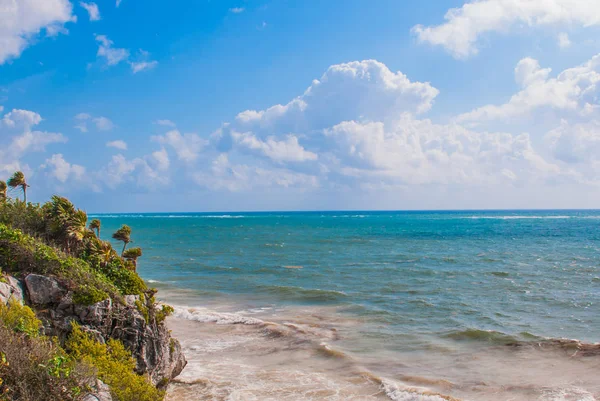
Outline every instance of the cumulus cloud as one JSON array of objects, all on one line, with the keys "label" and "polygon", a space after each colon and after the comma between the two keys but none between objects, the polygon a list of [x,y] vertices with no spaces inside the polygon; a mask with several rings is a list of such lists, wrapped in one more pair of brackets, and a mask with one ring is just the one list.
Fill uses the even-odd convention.
[{"label": "cumulus cloud", "polygon": [[297,136],[289,135],[284,140],[278,140],[273,137],[269,137],[264,141],[249,133],[233,133],[236,142],[240,147],[257,152],[277,162],[300,162],[310,160],[317,160],[318,156],[314,153],[306,150],[299,144]]},{"label": "cumulus cloud", "polygon": [[166,119],[159,119],[154,122],[154,124],[160,125],[162,126],[175,127],[176,125],[173,121]]},{"label": "cumulus cloud", "polygon": [[546,134],[545,139],[549,145],[555,158],[569,164],[589,163],[597,168],[597,172],[600,172],[600,122],[596,120],[588,122],[572,125],[563,120],[560,126]]},{"label": "cumulus cloud", "polygon": [[113,129],[114,125],[111,120],[105,117],[97,117],[92,119],[92,120],[95,125],[97,130],[102,131],[108,131]]},{"label": "cumulus cloud", "polygon": [[[41,116],[37,113],[26,110],[13,109],[11,112],[5,114],[0,121],[0,171],[7,173],[11,173],[21,168],[21,158],[29,153],[36,152],[42,152],[46,150],[46,146],[57,143],[65,143],[68,139],[61,134],[43,131],[33,130],[34,126],[38,125],[42,120]],[[6,138],[8,141],[1,140]]]},{"label": "cumulus cloud", "polygon": [[158,63],[157,61],[142,61],[138,62],[130,62],[131,69],[134,74],[142,71],[154,68]]},{"label": "cumulus cloud", "polygon": [[179,160],[181,160],[187,163],[192,163],[197,159],[201,150],[205,147],[208,142],[194,133],[186,133],[182,135],[178,130],[172,130],[161,136],[153,136],[152,140],[160,144],[169,146],[174,150]]},{"label": "cumulus cloud", "polygon": [[40,167],[48,170],[48,174],[62,183],[64,183],[71,179],[80,180],[84,177],[86,169],[80,165],[70,163],[65,160],[62,154],[54,154]]},{"label": "cumulus cloud", "polygon": [[570,47],[572,43],[570,39],[568,34],[563,32],[558,35],[558,41],[557,39],[558,46],[562,49],[564,49]]},{"label": "cumulus cloud", "polygon": [[97,53],[98,58],[103,58],[105,61],[107,66],[113,66],[119,64],[119,63],[128,59],[130,55],[130,51],[126,49],[122,48],[117,48],[113,47],[114,43],[113,41],[109,40],[107,36],[103,35],[95,35],[95,38],[99,45]]},{"label": "cumulus cloud", "polygon": [[3,116],[2,122],[6,127],[17,128],[25,128],[27,129],[35,125],[39,124],[42,120],[41,116],[38,113],[31,111],[19,109],[14,109],[8,113]]},{"label": "cumulus cloud", "polygon": [[524,88],[516,94],[506,103],[501,105],[487,105],[458,116],[457,122],[476,121],[503,120],[513,117],[527,115],[532,111],[538,109],[544,109],[584,116],[596,113],[598,109],[598,96],[600,92],[600,53],[587,62],[577,67],[566,69],[555,78],[548,78],[551,69],[541,69],[538,62],[530,58],[521,60],[515,70],[516,81]]},{"label": "cumulus cloud", "polygon": [[49,37],[66,32],[65,23],[77,20],[72,13],[72,5],[69,0],[22,0],[20,1],[4,1],[0,6],[0,65],[11,59],[18,58],[24,49],[30,46],[43,30]]},{"label": "cumulus cloud", "polygon": [[286,169],[269,169],[243,164],[232,164],[226,154],[221,154],[213,160],[208,170],[197,172],[193,174],[193,179],[198,185],[213,190],[220,191],[224,190],[233,192],[273,187],[296,188],[304,189],[318,187],[318,181],[316,177],[301,173],[290,171]]},{"label": "cumulus cloud", "polygon": [[114,124],[111,120],[106,117],[100,116],[94,117],[88,113],[80,113],[75,116],[77,123],[74,127],[84,133],[88,131],[88,127],[87,122],[90,121],[92,122],[98,131],[109,131],[114,128]]},{"label": "cumulus cloud", "polygon": [[122,140],[116,140],[114,141],[110,141],[106,143],[106,146],[109,147],[115,148],[121,150],[127,150],[127,143]]},{"label": "cumulus cloud", "polygon": [[90,21],[97,21],[101,19],[100,12],[98,7],[96,3],[92,2],[88,3],[82,1],[78,4],[82,7],[88,12]]},{"label": "cumulus cloud", "polygon": [[156,189],[167,182],[168,176],[165,171],[162,171],[158,168],[153,168],[150,164],[147,157],[141,158],[128,159],[121,154],[113,155],[108,164],[95,174],[99,182],[110,189],[114,189],[126,183],[132,183],[138,186],[149,189]]},{"label": "cumulus cloud", "polygon": [[[551,160],[547,160],[535,149],[530,135],[525,133],[479,132],[456,123],[438,124],[419,116],[431,107],[438,91],[428,83],[412,82],[400,72],[394,73],[381,63],[370,60],[332,66],[300,96],[283,105],[276,105],[264,110],[249,110],[239,113],[234,121],[225,124],[211,136],[211,144],[220,155],[206,168],[211,172],[194,174],[195,181],[207,187],[234,190],[246,189],[247,182],[253,182],[255,173],[263,178],[269,176],[265,171],[276,171],[281,176],[285,171],[294,186],[344,185],[369,187],[413,185],[520,185],[533,181],[559,180],[564,176],[559,166]],[[547,81],[550,71],[541,69],[535,60],[529,59],[519,64],[514,74],[521,85],[528,86]],[[266,180],[276,186],[277,180]]]},{"label": "cumulus cloud", "polygon": [[516,27],[522,25],[530,27],[547,26],[576,25],[586,27],[600,25],[600,3],[594,0],[480,0],[466,3],[459,8],[450,9],[445,16],[446,23],[435,26],[426,27],[419,25],[413,27],[412,31],[421,42],[442,46],[456,58],[466,58],[478,53],[478,43],[482,35],[493,32],[508,33]]},{"label": "cumulus cloud", "polygon": [[167,171],[170,165],[170,160],[167,152],[165,148],[161,148],[161,150],[153,152],[151,156],[157,170],[162,171]]}]

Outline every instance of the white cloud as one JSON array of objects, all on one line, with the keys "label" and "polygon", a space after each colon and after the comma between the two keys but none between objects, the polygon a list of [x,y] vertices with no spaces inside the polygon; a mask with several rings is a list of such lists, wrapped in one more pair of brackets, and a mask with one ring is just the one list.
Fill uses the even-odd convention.
[{"label": "white cloud", "polygon": [[365,180],[376,178],[392,182],[416,185],[431,184],[488,185],[495,182],[500,183],[505,182],[507,178],[526,182],[533,179],[538,180],[559,174],[559,169],[554,165],[545,161],[533,148],[530,138],[527,134],[513,135],[506,133],[478,133],[457,125],[437,125],[428,120],[419,120],[406,113],[400,120],[392,124],[384,124],[380,122],[359,123],[354,121],[343,122],[327,130],[325,134],[332,142],[328,148],[335,161],[328,168],[343,175]]},{"label": "white cloud", "polygon": [[174,127],[177,125],[172,121],[167,119],[163,119],[161,120],[157,120],[153,123],[155,124],[163,126]]},{"label": "white cloud", "polygon": [[318,187],[318,181],[316,177],[309,175],[290,171],[286,169],[267,169],[259,167],[242,164],[231,164],[226,154],[221,154],[214,159],[208,171],[197,172],[193,174],[193,179],[198,185],[217,191],[224,190],[233,192],[266,188],[272,187],[297,188],[303,189]]},{"label": "white cloud", "polygon": [[83,132],[88,132],[87,122],[90,121],[93,123],[98,131],[109,131],[113,129],[114,125],[112,121],[106,117],[100,116],[94,117],[88,113],[78,113],[74,118],[79,122],[73,127]]},{"label": "white cloud", "polygon": [[427,27],[420,25],[415,26],[411,31],[418,36],[419,41],[442,46],[456,58],[465,58],[478,53],[478,42],[481,36],[489,32],[507,33],[522,25],[530,27],[545,26],[579,25],[585,27],[600,25],[600,3],[595,0],[479,0],[466,3],[460,8],[450,9],[444,17],[446,22],[440,25]]},{"label": "white cloud", "polygon": [[228,10],[232,13],[237,14],[243,13],[245,10],[245,8],[243,7],[233,7],[235,8],[231,8]]},{"label": "white cloud", "polygon": [[152,140],[164,145],[168,145],[174,150],[177,155],[178,159],[188,163],[194,162],[198,158],[200,151],[206,146],[207,141],[201,138],[197,134],[191,133],[182,134],[177,130],[172,130],[161,136],[153,136]]},{"label": "white cloud", "polygon": [[570,47],[572,43],[570,39],[568,34],[563,32],[558,35],[558,42],[557,40],[558,46],[562,49],[564,49]]},{"label": "white cloud", "polygon": [[39,124],[42,120],[41,116],[37,113],[31,111],[19,109],[14,109],[8,113],[3,116],[2,122],[5,126],[13,128],[19,128],[23,127],[28,129],[30,127]]},{"label": "white cloud", "polygon": [[62,154],[53,154],[41,167],[41,168],[50,170],[49,175],[64,183],[71,179],[80,180],[84,177],[86,169],[80,165],[68,163],[64,158]]},{"label": "white cloud", "polygon": [[297,136],[289,135],[283,140],[278,140],[273,137],[269,137],[264,141],[249,133],[241,133],[243,134],[233,133],[234,137],[237,144],[241,147],[258,152],[277,162],[294,162],[313,161],[319,159],[315,153],[306,150],[299,144]]},{"label": "white cloud", "polygon": [[[21,164],[20,159],[27,154],[33,152],[43,152],[49,144],[64,143],[68,141],[62,134],[49,132],[32,130],[35,125],[39,124],[42,120],[41,116],[37,113],[26,110],[13,109],[12,111],[4,115],[0,123],[0,171],[10,173],[23,167]],[[6,138],[8,141],[1,141]]]},{"label": "white cloud", "polygon": [[598,97],[600,93],[600,55],[596,55],[590,60],[580,66],[564,70],[555,78],[548,78],[551,69],[541,69],[537,61],[529,58],[521,60],[515,70],[516,81],[524,88],[512,97],[507,103],[500,105],[487,105],[458,116],[457,121],[461,122],[472,121],[503,120],[518,116],[526,116],[535,109],[543,109],[582,116],[594,114],[598,109]]},{"label": "white cloud", "polygon": [[161,150],[153,152],[151,156],[156,166],[156,169],[160,171],[167,171],[170,165],[170,162],[168,154],[165,148],[161,148]]},{"label": "white cloud", "polygon": [[587,123],[583,123],[572,125],[564,120],[559,127],[547,133],[545,139],[548,143],[552,151],[555,158],[566,163],[572,164],[581,163],[589,163],[598,168],[596,173],[600,172],[600,121],[593,120]]},{"label": "white cloud", "polygon": [[21,0],[17,1],[5,0],[0,3],[0,65],[11,59],[20,57],[22,51],[34,43],[41,31],[45,30],[47,36],[54,36],[59,33],[66,33],[64,26],[67,22],[75,21],[76,17],[72,13],[72,4],[67,0]]},{"label": "white cloud", "polygon": [[88,12],[90,21],[97,21],[101,19],[99,9],[96,3],[92,2],[88,3],[82,1],[78,4],[82,7]]},{"label": "white cloud", "polygon": [[106,143],[107,148],[108,147],[111,147],[122,150],[127,150],[127,143],[122,140],[114,140],[116,141],[111,141]]},{"label": "white cloud", "polygon": [[130,62],[131,69],[134,74],[142,71],[154,68],[158,63],[157,61],[143,61],[139,62]]},{"label": "white cloud", "polygon": [[130,54],[129,50],[122,48],[117,48],[113,47],[114,42],[108,39],[108,37],[104,35],[95,35],[95,40],[99,43],[99,47],[96,55],[100,58],[104,58],[107,65],[110,66],[116,65],[123,61],[127,60],[129,58]]},{"label": "white cloud", "polygon": [[152,168],[145,158],[135,158],[131,160],[126,159],[122,154],[113,155],[110,162],[96,174],[97,180],[112,190],[126,183],[133,183],[138,186],[149,189],[155,189],[159,188],[167,182],[167,176],[165,171],[159,172],[159,168],[156,169]]},{"label": "white cloud", "polygon": [[97,117],[92,119],[92,120],[96,127],[98,131],[108,131],[113,129],[114,125],[111,120],[105,117]]}]

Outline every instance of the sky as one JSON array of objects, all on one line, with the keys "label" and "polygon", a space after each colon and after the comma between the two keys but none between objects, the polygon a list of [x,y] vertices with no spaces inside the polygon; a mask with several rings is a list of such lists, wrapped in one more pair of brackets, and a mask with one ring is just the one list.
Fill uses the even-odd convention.
[{"label": "sky", "polygon": [[29,182],[29,201],[42,202],[54,194],[64,195],[89,212],[173,212],[200,211],[600,208],[600,3],[596,0],[411,0],[345,1],[243,0],[145,0],[0,0],[0,179],[8,179],[15,170],[23,170]]}]

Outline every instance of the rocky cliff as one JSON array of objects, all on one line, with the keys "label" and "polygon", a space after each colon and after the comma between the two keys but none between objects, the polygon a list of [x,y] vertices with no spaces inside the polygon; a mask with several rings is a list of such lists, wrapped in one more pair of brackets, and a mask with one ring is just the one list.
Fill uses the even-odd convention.
[{"label": "rocky cliff", "polygon": [[[0,282],[0,302],[7,303],[12,298],[31,307],[43,323],[45,334],[58,337],[62,342],[69,336],[72,321],[79,324],[83,330],[92,334],[99,341],[103,343],[111,338],[120,340],[131,352],[137,363],[136,371],[141,374],[148,374],[153,384],[163,388],[170,380],[178,375],[187,364],[178,341],[171,336],[165,324],[154,315],[154,308],[149,308],[150,313],[142,314],[139,296],[125,296],[123,301],[118,303],[109,299],[87,306],[76,304],[73,300],[73,295],[69,288],[68,284],[55,277],[35,274],[28,274],[21,280],[11,276],[6,276],[6,282]],[[100,391],[88,401],[110,399]],[[102,385],[98,384],[98,389],[102,390]]]}]

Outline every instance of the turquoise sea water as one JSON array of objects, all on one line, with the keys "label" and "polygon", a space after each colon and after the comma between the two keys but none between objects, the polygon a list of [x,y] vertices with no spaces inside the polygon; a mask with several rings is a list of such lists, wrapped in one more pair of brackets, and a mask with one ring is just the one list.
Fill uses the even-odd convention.
[{"label": "turquoise sea water", "polygon": [[[414,397],[412,388],[404,392],[400,378],[419,376],[417,383],[428,382],[435,391],[470,400],[596,400],[600,395],[600,380],[588,373],[600,367],[599,358],[580,360],[570,358],[549,360],[549,354],[517,354],[504,345],[520,341],[533,342],[546,338],[571,338],[588,343],[600,341],[600,211],[450,211],[446,212],[310,212],[146,214],[94,215],[102,220],[102,236],[106,238],[123,223],[132,226],[134,245],[143,247],[144,254],[139,263],[139,273],[175,305],[214,307],[225,315],[204,309],[181,315],[202,322],[228,322],[256,324],[253,317],[294,327],[301,338],[265,351],[260,340],[250,346],[237,329],[220,333],[211,346],[193,343],[197,328],[190,329],[191,339],[184,347],[194,362],[187,369],[229,395],[221,397],[209,392],[210,386],[176,399],[299,399],[373,399],[348,390],[357,381],[347,378],[360,366],[381,377],[397,380],[383,389],[389,400],[439,400],[428,396]],[[253,348],[252,361],[259,355],[281,355],[272,366],[304,366],[308,371],[324,364],[324,360],[298,359],[298,354],[287,355],[291,348],[302,347],[313,327],[335,330],[333,338],[324,332],[315,333],[314,350],[323,347],[339,350],[349,357],[345,365],[322,368],[323,383],[338,383],[329,396],[297,396],[297,390],[291,391],[297,375],[267,397],[264,388],[248,395],[253,384],[262,376],[258,373],[243,386],[221,383],[226,372],[212,377],[224,359],[237,362],[222,368],[222,372],[234,371],[244,353]],[[207,350],[225,344],[245,344],[241,349],[233,346],[212,360]],[[280,370],[262,367],[258,371],[283,377]],[[208,341],[215,332],[209,331],[196,335]],[[343,378],[327,376],[332,372],[345,372]],[[233,398],[233,389],[246,395]],[[293,395],[288,398],[280,396],[288,390]],[[249,339],[257,332],[243,332]],[[313,384],[314,376],[304,381]]]},{"label": "turquoise sea water", "polygon": [[[139,270],[145,279],[195,291],[203,295],[230,294],[259,303],[344,305],[350,313],[366,314],[386,325],[386,331],[409,333],[445,333],[463,329],[493,330],[515,335],[524,332],[540,336],[577,338],[586,341],[600,341],[600,304],[600,211],[480,211],[474,212],[348,212],[185,214],[143,214],[101,215],[104,234],[113,231],[121,224],[129,224],[133,230],[134,245],[144,248]],[[299,266],[303,269],[288,269],[283,266]]]}]

